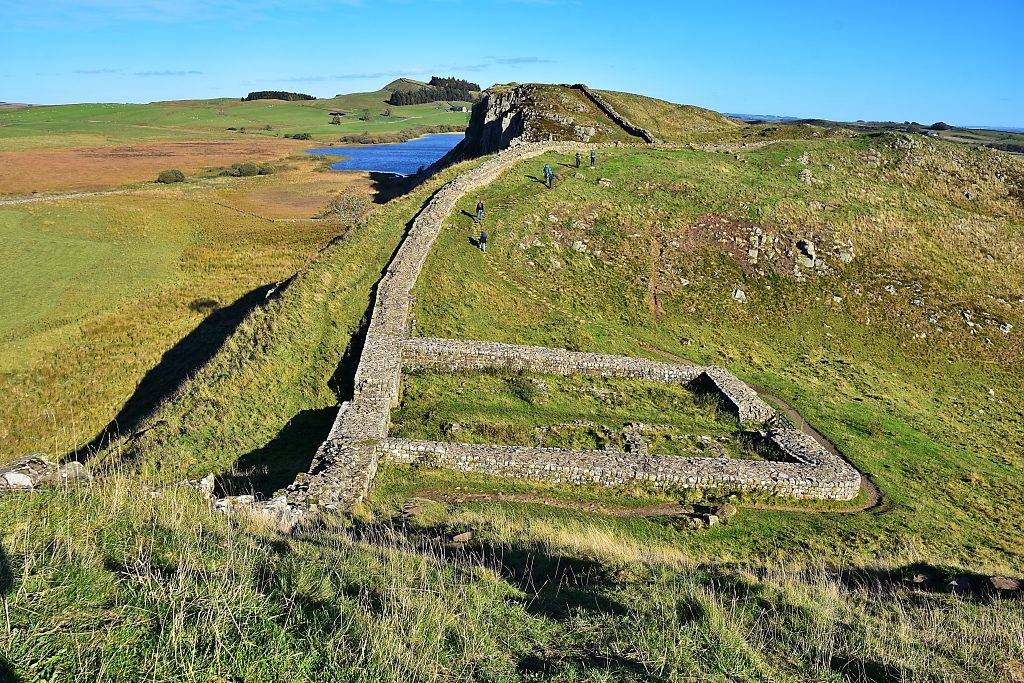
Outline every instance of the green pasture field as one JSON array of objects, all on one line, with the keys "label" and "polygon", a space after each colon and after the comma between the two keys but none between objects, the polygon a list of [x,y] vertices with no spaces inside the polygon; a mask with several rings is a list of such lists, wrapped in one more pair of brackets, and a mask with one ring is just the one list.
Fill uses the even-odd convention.
[{"label": "green pasture field", "polygon": [[[0,237],[4,241],[5,267],[0,270],[0,378],[0,461],[37,451],[58,455],[83,449],[116,418],[127,430],[164,398],[184,376],[210,355],[250,307],[262,302],[269,287],[289,277],[343,228],[331,223],[273,223],[227,207],[236,195],[288,187],[298,170],[253,178],[216,178],[116,195],[0,207]],[[300,160],[304,165],[312,168],[316,162]]]},{"label": "green pasture field", "polygon": [[[73,146],[125,144],[146,141],[222,139],[244,134],[227,128],[246,129],[245,134],[280,136],[307,132],[324,141],[347,134],[366,132],[396,132],[403,129],[439,125],[467,125],[470,113],[448,111],[448,102],[391,107],[384,102],[390,95],[386,90],[375,93],[359,93],[326,100],[288,102],[276,100],[241,102],[237,100],[211,100],[160,102],[148,104],[79,104],[22,108],[0,111],[0,152]],[[330,112],[346,112],[339,125],[332,125]],[[364,110],[370,110],[370,121],[359,120]],[[390,108],[392,116],[382,116]]]}]

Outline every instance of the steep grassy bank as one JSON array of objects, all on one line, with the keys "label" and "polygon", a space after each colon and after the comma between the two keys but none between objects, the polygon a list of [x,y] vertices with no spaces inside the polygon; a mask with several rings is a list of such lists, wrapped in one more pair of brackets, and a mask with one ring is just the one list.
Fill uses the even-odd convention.
[{"label": "steep grassy bank", "polygon": [[267,485],[289,483],[296,473],[305,469],[330,426],[340,396],[351,391],[351,377],[360,347],[347,365],[344,360],[353,335],[371,304],[373,289],[413,217],[437,188],[461,170],[458,166],[438,176],[406,196],[389,202],[370,216],[363,225],[327,247],[298,273],[278,297],[254,311],[222,345],[210,362],[200,369],[143,424],[135,436],[125,435],[109,447],[104,457],[137,460],[158,470],[160,480],[228,471],[235,464]]}]

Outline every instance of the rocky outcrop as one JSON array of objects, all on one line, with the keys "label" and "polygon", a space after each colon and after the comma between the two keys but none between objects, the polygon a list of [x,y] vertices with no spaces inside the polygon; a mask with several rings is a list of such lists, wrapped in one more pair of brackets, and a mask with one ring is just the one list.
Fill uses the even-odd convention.
[{"label": "rocky outcrop", "polygon": [[88,483],[92,477],[88,470],[78,461],[69,461],[60,465],[49,460],[45,453],[36,453],[18,458],[0,468],[0,493],[6,490],[21,491],[30,491],[41,487],[73,483]]}]

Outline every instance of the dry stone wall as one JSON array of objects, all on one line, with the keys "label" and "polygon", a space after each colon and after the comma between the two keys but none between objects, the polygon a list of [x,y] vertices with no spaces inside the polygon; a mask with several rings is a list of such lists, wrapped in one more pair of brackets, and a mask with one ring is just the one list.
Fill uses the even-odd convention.
[{"label": "dry stone wall", "polygon": [[390,412],[398,403],[402,366],[459,369],[507,368],[555,374],[598,374],[696,386],[720,393],[744,422],[765,422],[775,414],[753,391],[723,368],[680,365],[642,359],[486,342],[409,338],[408,323],[412,289],[446,220],[463,194],[490,183],[515,163],[551,151],[584,149],[579,143],[525,143],[506,150],[443,186],[413,221],[412,227],[377,287],[375,303],[356,375],[353,400],[343,403],[327,440],[321,445],[307,474],[301,474],[286,492],[287,509],[301,515],[316,509],[345,510],[362,501],[370,490],[380,460],[417,463],[523,479],[608,486],[642,483],[661,488],[706,488],[765,491],[777,495],[845,500],[855,497],[860,486],[860,474],[840,458],[830,455],[812,438],[790,430],[766,432],[764,437],[778,446],[791,462],[770,462],[585,451],[437,443],[388,439]]},{"label": "dry stone wall", "polygon": [[696,458],[651,454],[448,443],[394,439],[385,439],[377,446],[379,458],[388,462],[423,465],[511,478],[557,483],[611,487],[639,484],[664,489],[723,489],[731,491],[760,491],[797,498],[848,500],[855,497],[860,487],[860,476],[842,460],[833,456],[816,464],[738,460],[723,458]]},{"label": "dry stone wall", "polygon": [[712,366],[707,367],[665,363],[648,359],[569,351],[561,349],[472,341],[420,338],[400,340],[403,366],[411,368],[442,367],[451,370],[475,370],[497,368],[563,375],[583,374],[640,379],[670,384],[691,385],[720,394],[742,422],[759,423],[771,420],[776,412],[745,384],[723,368]]},{"label": "dry stone wall", "polygon": [[649,131],[640,127],[635,125],[626,118],[617,112],[612,106],[599,95],[591,90],[585,84],[574,84],[572,88],[580,90],[597,106],[627,132],[643,139],[648,143],[654,144],[662,142]]}]

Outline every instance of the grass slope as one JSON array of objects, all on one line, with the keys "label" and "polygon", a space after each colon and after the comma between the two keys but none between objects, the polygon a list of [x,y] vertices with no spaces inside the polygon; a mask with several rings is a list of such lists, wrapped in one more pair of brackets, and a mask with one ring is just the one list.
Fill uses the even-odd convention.
[{"label": "grass slope", "polygon": [[695,132],[704,132],[730,130],[738,128],[739,124],[716,112],[691,105],[679,105],[656,99],[633,94],[610,91],[596,91],[618,112],[634,124],[650,131],[658,138],[665,142],[674,142],[689,141]]},{"label": "grass slope", "polygon": [[458,167],[439,175],[408,195],[386,204],[367,219],[366,225],[326,248],[318,257],[301,270],[280,296],[253,311],[211,359],[144,423],[138,436],[128,436],[112,445],[107,454],[110,458],[123,457],[157,469],[161,479],[229,471],[235,464],[259,479],[258,486],[290,482],[298,471],[304,471],[331,424],[339,393],[350,391],[352,367],[341,365],[351,338],[371,303],[373,288],[392,255],[410,221],[433,191],[459,171]]},{"label": "grass slope", "polygon": [[[1024,208],[1018,196],[1024,169],[1010,156],[895,136],[781,142],[741,155],[662,150],[608,150],[584,180],[565,173],[551,192],[531,177],[538,165],[567,166],[571,160],[558,154],[529,161],[463,202],[438,241],[416,288],[418,331],[424,335],[538,344],[653,357],[646,345],[702,363],[718,363],[789,401],[880,486],[892,506],[890,512],[822,521],[776,518],[777,523],[724,541],[751,549],[768,545],[865,555],[908,544],[967,563],[1024,566],[1020,539],[1024,489],[1018,444],[1024,441],[1024,413],[1015,398],[1021,378],[1022,273]],[[479,198],[487,204],[488,255],[475,251],[467,238],[477,229],[467,215]],[[828,270],[794,272],[797,239],[810,239]],[[856,256],[850,264],[839,259],[852,242]],[[746,305],[732,298],[737,288],[746,294]],[[598,175],[612,180],[611,188],[594,183]]]},{"label": "grass slope", "polygon": [[299,158],[275,175],[250,178],[213,178],[172,186],[153,186],[132,194],[0,207],[0,232],[7,247],[0,282],[6,294],[0,301],[0,390],[8,398],[0,403],[0,462],[37,450],[57,455],[83,448],[116,417],[127,430],[204,359],[208,358],[250,307],[262,302],[268,287],[287,278],[342,229],[330,223],[272,223],[231,207],[284,218],[309,217],[340,191],[366,184],[358,174],[320,173],[314,160]]}]

